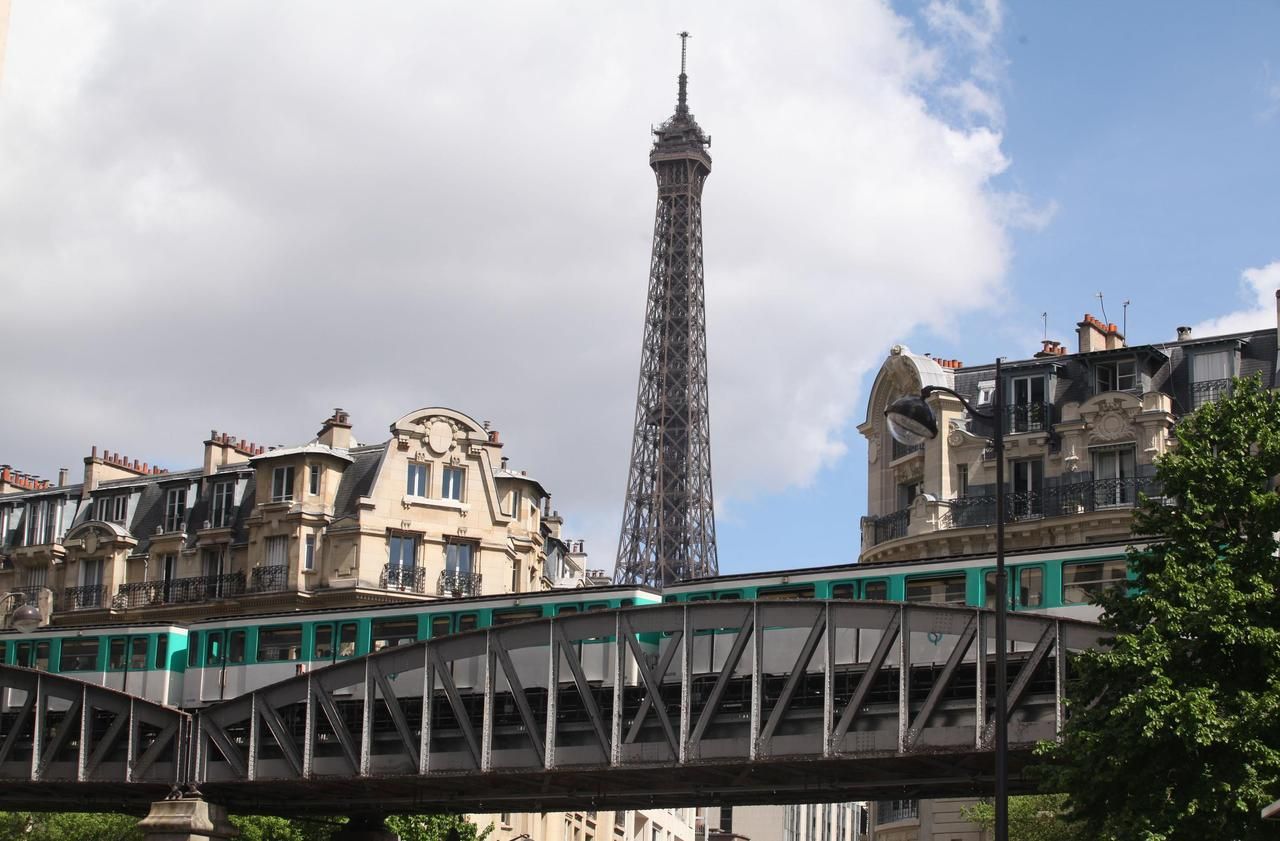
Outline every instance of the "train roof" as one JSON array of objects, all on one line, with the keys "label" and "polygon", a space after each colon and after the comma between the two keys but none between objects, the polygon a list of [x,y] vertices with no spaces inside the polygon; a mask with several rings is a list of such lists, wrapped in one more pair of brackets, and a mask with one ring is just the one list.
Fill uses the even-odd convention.
[{"label": "train roof", "polygon": [[[731,583],[814,575],[825,576],[856,573],[860,576],[894,573],[899,570],[952,562],[969,562],[994,558],[992,551],[939,556],[907,561],[898,561],[867,564],[852,563],[732,574],[707,578],[685,579],[667,586],[666,592],[682,592],[720,586]],[[1006,558],[1025,559],[1029,556],[1060,556],[1100,550],[1113,552],[1126,550],[1134,541],[1124,540],[1005,551]]]}]

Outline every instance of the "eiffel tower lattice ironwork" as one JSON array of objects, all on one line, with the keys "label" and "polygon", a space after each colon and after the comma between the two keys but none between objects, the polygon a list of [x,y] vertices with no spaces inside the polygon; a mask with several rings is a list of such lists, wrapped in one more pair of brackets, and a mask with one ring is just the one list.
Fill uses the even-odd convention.
[{"label": "eiffel tower lattice ironwork", "polygon": [[658,194],[632,451],[614,581],[660,586],[682,578],[713,576],[718,573],[713,506],[708,405],[701,206],[702,189],[711,168],[710,141],[688,109],[685,65],[687,32],[682,32],[681,65],[676,112],[657,129],[649,160],[657,179]]}]

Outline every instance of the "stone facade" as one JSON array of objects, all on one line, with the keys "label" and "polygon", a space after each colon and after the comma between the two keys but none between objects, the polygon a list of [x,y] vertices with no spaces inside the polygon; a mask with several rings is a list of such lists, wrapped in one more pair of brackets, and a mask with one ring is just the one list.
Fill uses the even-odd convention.
[{"label": "stone facade", "polygon": [[588,574],[582,543],[562,540],[560,516],[550,508],[550,495],[535,478],[509,468],[498,432],[457,411],[424,407],[392,422],[389,439],[372,445],[354,441],[348,414],[336,409],[313,439],[297,446],[270,448],[214,431],[206,441],[200,467],[172,472],[96,448],[84,460],[83,482],[70,484],[64,470],[57,484],[0,467],[0,593],[23,592],[53,624],[186,619],[218,615],[525,592],[584,583]]}]

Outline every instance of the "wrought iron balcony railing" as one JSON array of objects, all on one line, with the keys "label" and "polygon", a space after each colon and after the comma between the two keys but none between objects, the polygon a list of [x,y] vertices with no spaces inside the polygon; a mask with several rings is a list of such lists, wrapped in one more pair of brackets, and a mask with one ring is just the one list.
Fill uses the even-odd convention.
[{"label": "wrought iron balcony railing", "polygon": [[910,508],[904,508],[890,514],[872,519],[873,533],[873,545],[877,545],[886,541],[906,536],[910,518]]},{"label": "wrought iron balcony railing", "polygon": [[[1113,508],[1134,507],[1141,492],[1150,495],[1158,493],[1158,485],[1153,477],[1140,478],[1103,479],[1077,483],[1037,491],[1006,494],[1006,522],[1091,512]],[[946,501],[938,521],[938,529],[946,529],[993,525],[996,520],[996,496],[958,498]]]},{"label": "wrought iron balcony railing", "polygon": [[443,595],[452,595],[456,597],[481,595],[481,575],[477,573],[472,573],[449,570],[441,571],[438,586],[438,594]]},{"label": "wrought iron balcony railing", "polygon": [[380,579],[380,588],[421,594],[425,594],[426,590],[425,582],[426,578],[425,570],[419,567],[399,564],[386,564],[383,568]]},{"label": "wrought iron balcony railing", "polygon": [[924,444],[914,445],[906,445],[893,438],[891,452],[891,459],[895,460],[924,450]]},{"label": "wrought iron balcony railing", "polygon": [[120,585],[112,603],[114,608],[119,609],[163,605],[194,603],[243,595],[245,591],[245,576],[242,571],[227,574],[129,583]]},{"label": "wrought iron balcony railing", "polygon": [[286,589],[289,565],[273,565],[254,568],[251,572],[250,587],[251,592],[257,593],[282,591]]},{"label": "wrought iron balcony railing", "polygon": [[99,584],[65,588],[63,592],[63,607],[67,610],[91,609],[104,607],[108,603],[106,586]]},{"label": "wrought iron balcony railing", "polygon": [[1214,402],[1230,393],[1232,384],[1232,379],[1218,379],[1194,382],[1190,386],[1191,402],[1193,410],[1208,402]]},{"label": "wrought iron balcony railing", "polygon": [[1052,423],[1053,404],[1045,402],[1033,402],[1021,404],[1009,405],[1004,408],[1005,430],[1006,434],[1048,431]]}]

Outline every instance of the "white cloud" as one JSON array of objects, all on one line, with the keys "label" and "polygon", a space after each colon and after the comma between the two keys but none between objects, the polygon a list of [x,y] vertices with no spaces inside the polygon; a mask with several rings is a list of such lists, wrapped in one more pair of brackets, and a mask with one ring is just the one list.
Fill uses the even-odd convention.
[{"label": "white cloud", "polygon": [[1248,305],[1244,308],[1193,326],[1193,336],[1208,336],[1259,329],[1276,326],[1277,312],[1276,294],[1280,289],[1280,259],[1261,267],[1247,269],[1242,272],[1239,295]]},{"label": "white cloud", "polygon": [[[310,3],[306,8],[246,2],[191,7],[137,2],[102,5],[43,2],[14,9],[0,114],[0,276],[6,327],[6,410],[0,417],[1,459],[47,474],[78,461],[93,443],[173,467],[197,463],[199,441],[211,426],[268,443],[305,439],[335,404],[352,411],[358,437],[379,440],[392,419],[419,405],[450,404],[500,427],[514,464],[542,478],[601,567],[611,564],[629,449],[654,197],[647,130],[673,108],[679,29],[690,28],[690,105],[716,142],[704,207],[715,486],[722,504],[803,484],[845,452],[847,425],[861,409],[858,380],[892,343],[921,325],[937,329],[998,291],[1007,266],[1009,226],[1032,213],[1030,200],[998,194],[990,181],[1008,166],[999,131],[999,5],[930,4],[924,31],[880,4],[833,2],[799,13],[767,2],[735,3],[732,14],[670,1],[656,6],[540,2],[492,4]],[[964,108],[954,117],[936,110],[952,91]]]}]

